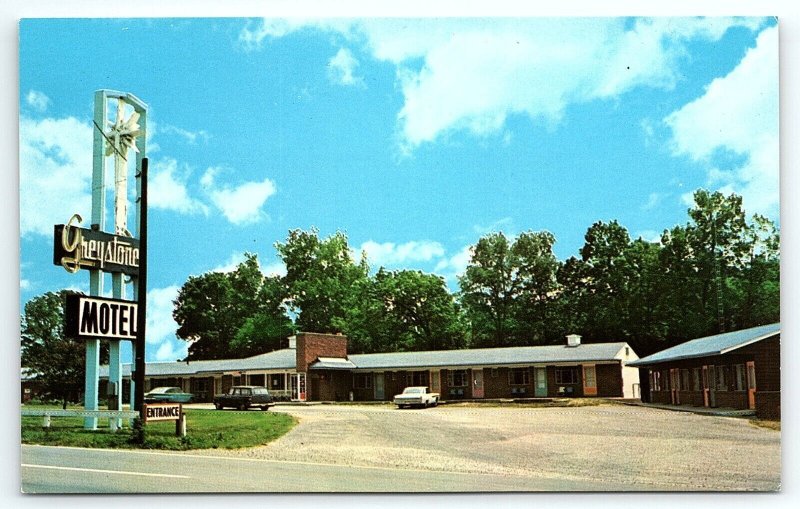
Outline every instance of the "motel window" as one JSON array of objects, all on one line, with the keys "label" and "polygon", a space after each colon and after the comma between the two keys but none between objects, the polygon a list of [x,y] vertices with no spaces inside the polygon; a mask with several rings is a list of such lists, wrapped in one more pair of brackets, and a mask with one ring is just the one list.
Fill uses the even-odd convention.
[{"label": "motel window", "polygon": [[746,372],[744,364],[739,364],[734,366],[735,372],[735,390],[740,391],[746,390]]},{"label": "motel window", "polygon": [[271,374],[270,377],[271,383],[270,388],[274,390],[285,390],[285,374]]},{"label": "motel window", "polygon": [[411,372],[408,372],[406,376],[406,386],[428,386],[429,375],[429,371],[415,371]]},{"label": "motel window", "polygon": [[363,374],[359,373],[353,374],[353,387],[357,389],[367,389],[372,388],[372,374],[370,373]]},{"label": "motel window", "polygon": [[555,378],[556,384],[577,384],[579,380],[577,368],[573,367],[568,367],[566,368],[556,368],[555,373]]},{"label": "motel window", "polygon": [[448,387],[465,387],[468,385],[467,380],[467,374],[466,370],[449,370],[448,373]]},{"label": "motel window", "polygon": [[701,368],[692,368],[692,384],[693,382],[692,389],[693,391],[698,392],[701,390]]},{"label": "motel window", "polygon": [[650,373],[651,390],[654,391],[660,391],[660,380],[659,373],[656,371],[651,370]]},{"label": "motel window", "polygon": [[729,366],[718,366],[715,371],[716,375],[716,390],[721,391],[727,391],[728,389],[727,382],[728,378],[728,374]]},{"label": "motel window", "polygon": [[527,368],[514,368],[509,371],[509,385],[529,385],[529,372]]},{"label": "motel window", "polygon": [[691,387],[690,380],[690,370],[688,369],[682,369],[681,372],[681,389],[685,391],[689,391]]}]

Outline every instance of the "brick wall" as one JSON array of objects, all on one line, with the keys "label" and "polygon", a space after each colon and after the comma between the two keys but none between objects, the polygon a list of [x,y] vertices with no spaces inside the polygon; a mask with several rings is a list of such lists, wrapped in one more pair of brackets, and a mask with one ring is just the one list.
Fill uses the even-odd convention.
[{"label": "brick wall", "polygon": [[622,377],[621,364],[598,364],[596,367],[597,391],[597,396],[602,397],[623,397],[623,381]]},{"label": "brick wall", "polygon": [[308,366],[312,363],[319,357],[326,357],[347,358],[347,337],[343,335],[333,334],[307,333],[298,333],[296,336],[296,368],[298,372],[308,372]]},{"label": "brick wall", "polygon": [[[759,417],[770,418],[780,418],[780,335],[733,351],[726,355],[684,360],[652,367],[662,372],[662,386],[666,387],[665,383],[671,368],[688,369],[700,368],[704,365],[714,365],[717,369],[727,366],[726,390],[714,390],[715,407],[725,407],[737,409],[747,409],[749,405],[747,390],[736,390],[732,366],[754,361],[756,374],[756,412]],[[679,395],[680,405],[704,406],[703,391],[685,390],[682,386]],[[670,390],[651,391],[652,402],[657,403],[672,404],[672,399]],[[716,385],[716,380],[712,380],[712,384]]]},{"label": "brick wall", "polygon": [[309,373],[307,382],[310,390],[308,400],[319,401],[345,401],[349,399],[349,393],[352,389],[352,374],[348,371],[337,371],[333,370],[319,371],[316,370]]}]

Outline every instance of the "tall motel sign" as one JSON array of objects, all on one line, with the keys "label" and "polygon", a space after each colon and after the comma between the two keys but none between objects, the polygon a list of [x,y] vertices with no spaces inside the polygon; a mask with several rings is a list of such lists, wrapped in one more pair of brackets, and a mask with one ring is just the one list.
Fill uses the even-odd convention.
[{"label": "tall motel sign", "polygon": [[[146,277],[147,177],[146,143],[147,105],[132,94],[110,90],[97,90],[94,96],[94,118],[91,221],[88,229],[78,226],[84,219],[77,213],[66,223],[54,227],[54,263],[73,273],[83,270],[89,271],[90,295],[69,295],[65,312],[65,334],[85,341],[86,367],[84,411],[84,428],[97,430],[97,416],[91,413],[98,410],[100,340],[109,341],[109,369],[108,410],[122,410],[122,364],[120,356],[120,341],[132,340],[135,372],[131,382],[131,408],[141,412],[143,399]],[[113,228],[108,232],[106,171],[109,160],[114,160]],[[134,238],[128,228],[128,190],[131,165],[133,166],[136,185]],[[106,274],[110,274],[112,298],[103,298]],[[110,428],[117,429],[121,424],[121,419],[113,416],[110,420]],[[132,287],[132,300],[126,300],[126,290],[129,283]]]}]

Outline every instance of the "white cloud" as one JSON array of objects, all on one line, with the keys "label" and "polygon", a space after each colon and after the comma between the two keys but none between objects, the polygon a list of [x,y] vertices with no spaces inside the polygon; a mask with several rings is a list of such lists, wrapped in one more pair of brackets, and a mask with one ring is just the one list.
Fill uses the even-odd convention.
[{"label": "white cloud", "polygon": [[437,242],[427,241],[411,241],[401,244],[397,244],[390,242],[380,243],[370,240],[360,246],[359,251],[365,252],[369,261],[376,266],[394,266],[414,262],[424,262],[444,256],[445,251],[441,244]]},{"label": "white cloud", "polygon": [[[233,252],[226,262],[217,266],[210,271],[228,273],[235,271],[238,265],[245,261],[245,255],[241,252]],[[286,268],[282,261],[277,261],[266,266],[262,266],[259,260],[259,268],[264,276],[286,276]]]},{"label": "white cloud", "polygon": [[473,252],[473,245],[469,245],[463,247],[459,252],[452,256],[442,260],[436,265],[435,270],[437,273],[441,273],[449,282],[454,283],[456,282],[458,276],[463,275],[471,259]]},{"label": "white cloud", "polygon": [[[686,156],[706,166],[711,184],[721,184],[720,191],[741,193],[747,211],[764,213],[773,216],[777,213],[779,195],[778,56],[778,27],[769,27],[758,36],[755,47],[749,50],[737,67],[726,76],[713,80],[703,95],[666,117],[664,121],[672,130],[673,154]],[[728,151],[746,158],[745,162],[737,167],[719,167],[719,151]]]},{"label": "white cloud", "polygon": [[45,112],[50,104],[50,99],[44,93],[34,90],[30,90],[26,96],[26,100],[27,104],[37,111],[40,112]]},{"label": "white cloud", "polygon": [[26,290],[30,288],[31,284],[30,280],[22,278],[20,280],[20,290]]},{"label": "white cloud", "polygon": [[664,196],[662,193],[653,192],[649,194],[647,201],[641,207],[642,210],[652,210],[656,208],[662,201]]},{"label": "white cloud", "polygon": [[237,186],[217,185],[215,178],[220,170],[216,168],[209,168],[201,179],[201,183],[206,189],[208,195],[212,202],[230,222],[236,225],[243,225],[258,222],[267,217],[262,208],[268,198],[276,193],[276,186],[269,178],[259,182],[247,182]]},{"label": "white cloud", "polygon": [[249,22],[239,35],[239,41],[245,49],[251,50],[258,49],[262,45],[264,40],[283,37],[299,30],[310,27],[314,27],[329,31],[348,33],[351,29],[352,21],[345,18],[307,18],[293,17],[291,18],[266,18],[258,23]]},{"label": "white cloud", "polygon": [[[173,360],[186,356],[188,344],[180,344],[175,335],[179,325],[173,319],[172,314],[174,307],[173,301],[177,298],[180,289],[177,285],[168,287],[152,289],[147,292],[147,317],[146,340],[148,349],[156,348],[155,360]],[[174,347],[178,343],[178,350]]]},{"label": "white cloud", "polygon": [[210,136],[206,130],[191,131],[170,125],[159,125],[159,132],[169,134],[175,134],[185,139],[189,144],[195,144],[199,140],[206,142],[210,139]]},{"label": "white cloud", "polygon": [[352,43],[360,43],[373,58],[395,64],[405,102],[397,117],[399,134],[405,151],[411,150],[452,130],[464,130],[480,136],[502,132],[507,116],[520,113],[548,123],[558,122],[568,104],[613,97],[639,86],[671,88],[679,78],[678,65],[683,57],[686,41],[693,39],[718,40],[729,27],[739,25],[754,29],[764,20],[749,18],[671,18],[639,19],[632,23],[622,18],[570,18],[487,19],[467,18],[410,20],[385,18],[356,20],[265,20],[259,28],[248,27],[240,34],[240,41],[251,49],[272,38],[285,36],[302,29],[314,29],[337,34]]},{"label": "white cloud", "polygon": [[153,207],[186,214],[193,213],[208,213],[208,207],[197,200],[190,197],[186,185],[189,172],[188,168],[179,171],[177,160],[170,158],[164,158],[153,165],[153,170],[149,178],[148,197],[148,204]]},{"label": "white cloud", "polygon": [[494,233],[503,231],[506,234],[514,235],[515,228],[513,222],[513,218],[509,217],[504,217],[488,225],[483,225],[477,224],[473,226],[473,230],[480,235],[483,235],[489,233]]},{"label": "white cloud", "polygon": [[173,361],[185,358],[188,352],[188,343],[181,354],[177,351],[172,341],[164,341],[158,348],[154,357],[156,361]]},{"label": "white cloud", "polygon": [[279,261],[266,265],[261,268],[261,272],[266,276],[278,276],[282,277],[286,276],[287,272],[286,266],[283,262]]},{"label": "white cloud", "polygon": [[640,238],[648,242],[655,243],[661,243],[661,232],[653,230],[641,230],[634,234],[632,238],[636,239]]},{"label": "white cloud", "polygon": [[73,118],[33,120],[22,116],[20,120],[20,230],[22,235],[30,234],[53,235],[53,224],[64,224],[74,213],[79,213],[86,219],[90,218],[91,204],[92,127]]},{"label": "white cloud", "polygon": [[342,85],[347,86],[363,85],[363,78],[354,75],[354,71],[358,67],[359,63],[348,49],[341,47],[334,57],[331,58],[328,64],[328,75],[332,82]]}]

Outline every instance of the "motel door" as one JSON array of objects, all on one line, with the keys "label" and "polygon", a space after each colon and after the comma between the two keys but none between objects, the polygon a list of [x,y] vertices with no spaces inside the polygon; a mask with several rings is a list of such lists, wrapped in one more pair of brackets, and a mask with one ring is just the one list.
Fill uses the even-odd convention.
[{"label": "motel door", "polygon": [[306,373],[297,373],[292,375],[291,376],[291,399],[295,401],[306,401]]},{"label": "motel door", "polygon": [[597,394],[596,369],[594,365],[583,365],[583,394],[586,396],[596,396]]},{"label": "motel door", "polygon": [[755,409],[756,378],[755,377],[755,366],[754,361],[748,361],[746,364],[747,390],[748,392],[748,409]]},{"label": "motel door", "polygon": [[708,383],[709,405],[711,407],[716,407],[716,373],[714,365],[708,365]]},{"label": "motel door", "polygon": [[484,398],[484,393],[483,370],[481,369],[472,369],[473,383],[472,398]]},{"label": "motel door", "polygon": [[680,405],[679,388],[680,378],[679,373],[679,369],[675,368],[670,369],[670,378],[671,400],[672,405]]},{"label": "motel door", "polygon": [[441,391],[441,370],[434,370],[430,372],[429,380],[430,378],[430,387],[432,392],[437,392],[437,393]]},{"label": "motel door", "polygon": [[385,399],[384,382],[384,373],[375,373],[375,381],[374,396],[376,400],[381,400],[381,401]]},{"label": "motel door", "polygon": [[547,388],[546,367],[534,367],[535,381],[535,397],[547,397]]}]

